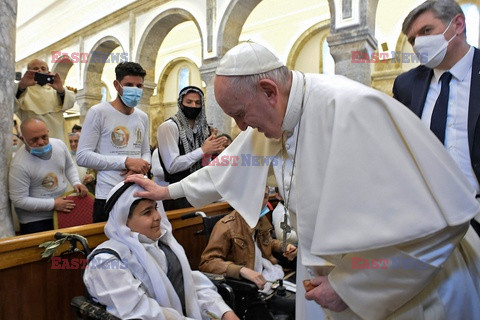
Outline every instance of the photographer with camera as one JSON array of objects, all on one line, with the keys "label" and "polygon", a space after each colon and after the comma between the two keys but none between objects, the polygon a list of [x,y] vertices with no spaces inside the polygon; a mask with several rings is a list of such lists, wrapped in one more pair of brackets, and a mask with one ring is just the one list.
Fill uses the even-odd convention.
[{"label": "photographer with camera", "polygon": [[65,141],[65,135],[63,125],[64,121],[63,114],[64,111],[72,108],[74,104],[75,96],[73,92],[64,88],[63,81],[58,73],[51,73],[46,62],[39,59],[34,59],[28,63],[27,70],[21,80],[16,84],[15,111],[21,121],[32,117],[42,119],[50,130],[50,136]]}]

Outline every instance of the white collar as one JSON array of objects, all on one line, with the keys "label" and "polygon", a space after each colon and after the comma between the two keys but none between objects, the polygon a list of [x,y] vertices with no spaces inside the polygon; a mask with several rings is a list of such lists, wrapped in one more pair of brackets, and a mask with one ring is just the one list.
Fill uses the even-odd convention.
[{"label": "white collar", "polygon": [[293,132],[294,128],[298,123],[300,119],[301,113],[301,107],[303,96],[303,89],[304,83],[303,78],[301,73],[297,71],[292,71],[292,83],[291,87],[285,115],[283,120],[282,127],[281,126],[282,131]]},{"label": "white collar", "polygon": [[444,72],[449,71],[455,79],[459,81],[463,81],[471,74],[471,70],[473,62],[474,49],[471,45],[469,51],[449,70],[444,70],[434,69],[435,84],[437,83]]}]

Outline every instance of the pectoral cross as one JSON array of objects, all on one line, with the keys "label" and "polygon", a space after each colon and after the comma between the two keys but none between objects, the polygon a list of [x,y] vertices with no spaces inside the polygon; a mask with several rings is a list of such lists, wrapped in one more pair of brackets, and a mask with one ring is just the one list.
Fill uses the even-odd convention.
[{"label": "pectoral cross", "polygon": [[285,252],[286,252],[287,240],[287,236],[291,231],[292,230],[290,225],[288,223],[287,209],[285,207],[284,218],[283,222],[280,223],[280,227],[283,231],[282,247],[282,251]]}]

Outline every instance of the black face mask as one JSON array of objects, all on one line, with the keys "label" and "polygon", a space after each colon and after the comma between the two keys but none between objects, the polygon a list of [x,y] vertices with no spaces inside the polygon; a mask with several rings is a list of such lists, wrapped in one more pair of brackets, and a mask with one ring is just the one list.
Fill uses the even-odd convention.
[{"label": "black face mask", "polygon": [[200,108],[189,107],[182,105],[182,111],[187,119],[195,120],[197,117],[200,113],[202,109]]}]

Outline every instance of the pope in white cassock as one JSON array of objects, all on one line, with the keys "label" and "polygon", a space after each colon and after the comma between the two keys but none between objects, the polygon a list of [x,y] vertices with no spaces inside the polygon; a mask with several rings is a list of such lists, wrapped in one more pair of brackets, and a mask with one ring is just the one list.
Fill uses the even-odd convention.
[{"label": "pope in white cassock", "polygon": [[[260,188],[265,184],[271,165],[299,240],[299,253],[296,313],[296,319],[369,319],[478,319],[480,315],[479,255],[472,248],[480,248],[479,237],[469,237],[469,242],[463,238],[469,229],[469,222],[480,210],[474,190],[434,135],[405,107],[387,95],[343,77],[301,73],[288,70],[274,54],[259,44],[248,42],[235,47],[225,54],[216,70],[215,97],[224,112],[233,117],[243,133],[219,156],[220,160],[167,187],[161,187],[140,176],[131,176],[126,180],[138,183],[148,191],[137,196],[159,199],[186,197],[191,204],[198,207],[222,198],[229,202],[253,228],[257,222],[263,194]],[[302,284],[303,279],[312,279],[307,293]]]}]

